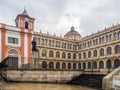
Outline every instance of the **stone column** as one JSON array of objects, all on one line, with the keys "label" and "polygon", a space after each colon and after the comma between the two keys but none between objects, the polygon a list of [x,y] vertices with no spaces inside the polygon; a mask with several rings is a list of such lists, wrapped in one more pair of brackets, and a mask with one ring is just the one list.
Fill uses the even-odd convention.
[{"label": "stone column", "polygon": [[99,62],[100,60],[95,61],[97,62],[97,69],[99,69]]},{"label": "stone column", "polygon": [[102,61],[104,62],[104,69],[106,69],[106,62],[107,60]]},{"label": "stone column", "polygon": [[39,54],[38,56],[39,53],[36,51],[34,51],[32,52],[33,56],[33,62],[32,60],[33,64],[32,62],[32,68],[37,68],[38,66],[38,60],[39,56],[38,58]]},{"label": "stone column", "polygon": [[88,62],[85,62],[86,69],[88,69]]},{"label": "stone column", "polygon": [[112,55],[116,54],[115,53],[114,45],[112,45]]},{"label": "stone column", "polygon": [[49,49],[46,50],[47,52],[46,56],[48,59],[49,55]]},{"label": "stone column", "polygon": [[114,69],[114,58],[111,58],[111,69]]},{"label": "stone column", "polygon": [[83,69],[83,62],[81,62],[81,69]]}]

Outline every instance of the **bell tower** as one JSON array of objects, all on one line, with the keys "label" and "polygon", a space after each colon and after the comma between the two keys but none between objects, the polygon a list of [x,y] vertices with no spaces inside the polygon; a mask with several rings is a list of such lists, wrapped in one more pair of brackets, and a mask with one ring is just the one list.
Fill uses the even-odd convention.
[{"label": "bell tower", "polygon": [[29,16],[25,8],[23,12],[21,13],[23,14],[18,14],[15,20],[16,27],[27,29],[33,30],[34,28],[34,21],[35,19]]}]

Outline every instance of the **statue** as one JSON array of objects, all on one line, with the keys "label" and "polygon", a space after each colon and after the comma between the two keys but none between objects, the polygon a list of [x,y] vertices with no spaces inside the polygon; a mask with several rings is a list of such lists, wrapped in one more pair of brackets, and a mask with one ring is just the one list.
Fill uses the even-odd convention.
[{"label": "statue", "polygon": [[32,45],[32,51],[36,51],[37,52],[38,51],[36,46],[36,42],[35,38],[33,38]]}]

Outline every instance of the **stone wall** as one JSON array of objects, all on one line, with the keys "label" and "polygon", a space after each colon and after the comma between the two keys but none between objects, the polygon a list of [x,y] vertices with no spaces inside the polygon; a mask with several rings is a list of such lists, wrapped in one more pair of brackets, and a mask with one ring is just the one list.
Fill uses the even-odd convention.
[{"label": "stone wall", "polygon": [[46,70],[6,70],[6,75],[7,73],[6,77],[7,81],[12,81],[27,82],[43,82],[58,83],[65,83],[70,80],[74,77],[75,77],[82,74],[84,72],[80,71],[56,71],[50,70],[52,71],[48,70],[50,71]]}]

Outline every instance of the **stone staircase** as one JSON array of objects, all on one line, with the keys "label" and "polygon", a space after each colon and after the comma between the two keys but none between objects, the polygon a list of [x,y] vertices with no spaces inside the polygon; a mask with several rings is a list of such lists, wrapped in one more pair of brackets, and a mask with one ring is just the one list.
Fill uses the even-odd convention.
[{"label": "stone staircase", "polygon": [[102,80],[105,75],[102,75],[98,74],[100,75],[96,74],[92,75],[93,74],[83,74],[78,77],[73,78],[70,82],[67,83],[71,84],[75,84],[80,85],[87,86],[99,89],[99,90],[102,89]]}]

